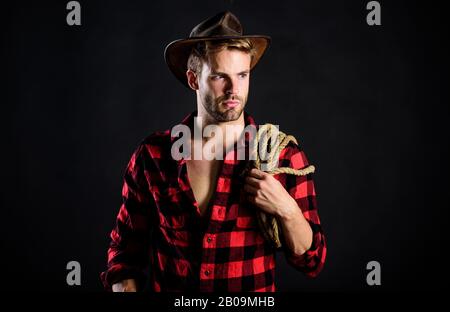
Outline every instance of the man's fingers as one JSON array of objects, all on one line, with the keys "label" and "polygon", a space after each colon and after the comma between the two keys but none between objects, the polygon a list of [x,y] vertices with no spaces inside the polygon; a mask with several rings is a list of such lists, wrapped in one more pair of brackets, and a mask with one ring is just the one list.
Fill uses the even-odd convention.
[{"label": "man's fingers", "polygon": [[268,174],[258,169],[254,168],[250,170],[249,175],[250,176],[258,179],[262,179]]},{"label": "man's fingers", "polygon": [[245,179],[246,184],[248,184],[254,187],[259,187],[260,179],[255,178],[250,176],[247,176]]},{"label": "man's fingers", "polygon": [[133,279],[125,279],[127,280],[123,280],[112,285],[112,288],[113,292],[137,292],[136,281]]}]

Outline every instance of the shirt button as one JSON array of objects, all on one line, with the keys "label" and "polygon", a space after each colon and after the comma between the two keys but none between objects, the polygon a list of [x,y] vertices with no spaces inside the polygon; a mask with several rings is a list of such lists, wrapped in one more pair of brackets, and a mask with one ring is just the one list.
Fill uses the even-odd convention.
[{"label": "shirt button", "polygon": [[203,273],[207,276],[209,276],[210,272],[211,271],[207,270]]}]

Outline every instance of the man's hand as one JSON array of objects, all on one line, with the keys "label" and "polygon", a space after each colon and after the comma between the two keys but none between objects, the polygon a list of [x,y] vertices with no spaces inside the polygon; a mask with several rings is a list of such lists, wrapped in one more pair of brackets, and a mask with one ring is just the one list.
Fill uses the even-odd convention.
[{"label": "man's hand", "polygon": [[244,190],[248,193],[247,199],[265,212],[282,218],[282,219],[289,218],[294,214],[298,213],[299,208],[295,200],[290,195],[278,180],[277,180],[270,174],[254,168],[249,173],[245,180]]},{"label": "man's hand", "polygon": [[127,279],[120,282],[113,284],[112,287],[113,292],[136,292],[137,290],[136,283],[134,279]]},{"label": "man's hand", "polygon": [[305,218],[295,199],[291,197],[282,184],[271,175],[258,169],[252,169],[246,178],[245,182],[244,189],[248,194],[247,199],[265,212],[276,216],[281,223],[286,244],[291,251],[297,255],[302,255],[311,247],[313,238],[313,232],[308,222]]}]

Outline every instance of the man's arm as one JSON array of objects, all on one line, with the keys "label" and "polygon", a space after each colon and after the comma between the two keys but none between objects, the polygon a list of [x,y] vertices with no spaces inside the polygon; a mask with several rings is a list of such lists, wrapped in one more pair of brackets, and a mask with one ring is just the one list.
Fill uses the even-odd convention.
[{"label": "man's arm", "polygon": [[[287,259],[290,264],[310,277],[316,277],[323,267],[326,255],[326,245],[317,210],[315,189],[311,174],[304,176],[297,176],[285,174],[281,174],[275,177],[258,169],[252,169],[247,179],[244,189],[249,193],[248,200],[267,213],[277,216],[282,228],[284,241],[283,247],[285,251]],[[304,153],[295,145],[291,143],[280,154],[280,167],[288,167],[296,169],[302,169],[308,166],[308,162]]]},{"label": "man's arm", "polygon": [[253,203],[269,214],[275,215],[282,225],[285,242],[287,246],[294,254],[301,255],[305,253],[311,246],[313,237],[311,228],[308,222],[303,215],[294,198],[293,199],[280,182],[271,175],[258,169],[252,169],[246,179],[246,183],[245,189],[250,195],[248,199]]},{"label": "man's arm", "polygon": [[303,215],[301,210],[298,206],[294,199],[292,205],[289,209],[287,205],[285,209],[280,209],[280,211],[277,215],[277,219],[280,221],[283,233],[284,242],[292,253],[296,255],[300,256],[310,249],[313,239],[313,232],[309,223]]},{"label": "man's arm", "polygon": [[106,289],[114,291],[137,291],[144,284],[145,276],[144,270],[148,267],[149,260],[151,227],[151,211],[154,206],[154,200],[149,190],[148,183],[144,174],[146,153],[145,146],[141,145],[133,154],[129,162],[124,175],[124,182],[122,190],[122,194],[123,202],[120,208],[116,221],[116,225],[110,234],[111,242],[108,251],[108,270],[101,274],[102,281]]}]

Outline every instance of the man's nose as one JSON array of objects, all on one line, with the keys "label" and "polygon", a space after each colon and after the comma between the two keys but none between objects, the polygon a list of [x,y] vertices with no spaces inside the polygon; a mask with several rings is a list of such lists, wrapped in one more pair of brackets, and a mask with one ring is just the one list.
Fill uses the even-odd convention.
[{"label": "man's nose", "polygon": [[227,95],[237,95],[238,93],[238,83],[235,79],[231,78],[227,80],[226,91],[225,89]]}]

